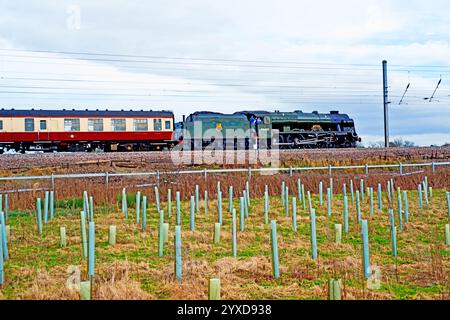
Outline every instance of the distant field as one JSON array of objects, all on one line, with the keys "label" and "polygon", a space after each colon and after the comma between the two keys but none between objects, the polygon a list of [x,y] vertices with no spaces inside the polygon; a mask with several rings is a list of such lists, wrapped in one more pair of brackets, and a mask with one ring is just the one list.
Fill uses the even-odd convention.
[{"label": "distant field", "polygon": [[[233,207],[237,209],[237,258],[232,258],[231,237],[231,216],[228,210],[228,184],[223,183],[223,220],[220,243],[213,245],[213,231],[217,216],[217,202],[215,194],[215,180],[200,189],[200,210],[195,216],[195,231],[190,231],[190,203],[184,199],[181,203],[182,221],[182,239],[183,279],[180,284],[174,277],[174,242],[175,208],[174,195],[177,188],[172,189],[172,216],[167,216],[166,188],[160,193],[166,221],[170,224],[169,240],[164,249],[164,257],[158,257],[158,220],[154,200],[149,201],[147,216],[147,228],[145,232],[136,224],[132,190],[128,192],[130,203],[128,220],[124,218],[118,198],[118,190],[110,199],[110,206],[97,199],[95,210],[96,236],[96,273],[92,299],[207,299],[208,279],[221,278],[221,294],[223,299],[328,299],[328,279],[335,278],[342,280],[342,299],[450,299],[450,247],[445,245],[445,224],[449,223],[445,191],[435,189],[429,205],[420,210],[418,206],[418,194],[415,189],[408,192],[410,220],[397,235],[398,258],[392,255],[389,221],[387,210],[389,206],[394,208],[396,225],[398,229],[397,201],[389,205],[386,193],[383,193],[383,211],[377,210],[376,185],[374,181],[367,183],[375,189],[374,214],[370,216],[368,194],[361,205],[362,218],[368,220],[371,264],[379,267],[381,283],[379,289],[368,289],[363,275],[362,258],[361,227],[357,221],[355,204],[351,202],[350,192],[347,185],[349,204],[349,233],[342,232],[342,244],[336,244],[334,224],[343,222],[342,182],[335,182],[331,217],[327,218],[326,193],[321,207],[314,182],[305,189],[313,191],[312,204],[316,209],[318,252],[318,260],[311,259],[309,207],[303,210],[302,203],[297,200],[297,234],[292,231],[292,210],[287,218],[281,203],[279,184],[281,179],[269,184],[270,200],[269,220],[277,220],[280,278],[275,280],[272,274],[270,225],[264,224],[264,202],[258,186],[251,184],[251,197],[249,217],[245,219],[245,231],[239,231],[239,200],[236,195],[241,193],[243,185],[236,186]],[[29,209],[15,208],[9,219],[11,234],[9,247],[10,259],[5,266],[5,284],[0,292],[4,299],[79,299],[79,291],[66,288],[67,268],[73,265],[82,267],[82,281],[87,278],[87,262],[82,257],[79,211],[82,200],[63,201],[57,191],[55,218],[43,227],[43,235],[38,235],[32,198]],[[117,225],[117,245],[108,246],[108,229],[110,225]],[[63,225],[67,230],[67,247],[59,248],[59,229]],[[290,187],[292,197],[297,194],[296,178],[283,177]],[[206,217],[202,200],[205,187],[211,192]],[[185,198],[193,193],[194,186],[182,188]],[[142,193],[150,196],[154,189],[141,188]],[[380,179],[384,191],[387,179]],[[78,188],[79,199],[84,190]]]}]

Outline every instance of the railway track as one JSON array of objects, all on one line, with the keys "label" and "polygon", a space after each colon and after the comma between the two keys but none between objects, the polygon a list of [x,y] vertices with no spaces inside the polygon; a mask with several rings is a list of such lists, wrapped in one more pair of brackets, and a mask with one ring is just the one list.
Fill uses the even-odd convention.
[{"label": "railway track", "polygon": [[[0,155],[0,175],[8,175],[12,173],[25,172],[33,169],[50,170],[56,170],[60,172],[111,172],[123,170],[156,170],[189,168],[193,166],[173,164],[170,151],[157,151],[152,152],[106,153],[55,153],[33,154],[8,154]],[[336,149],[280,150],[279,157],[282,165],[293,166],[311,165],[315,166],[328,165],[352,165],[405,162],[446,161],[450,160],[450,148],[427,148],[401,148],[379,149]],[[226,167],[236,167],[240,165],[229,165]]]}]

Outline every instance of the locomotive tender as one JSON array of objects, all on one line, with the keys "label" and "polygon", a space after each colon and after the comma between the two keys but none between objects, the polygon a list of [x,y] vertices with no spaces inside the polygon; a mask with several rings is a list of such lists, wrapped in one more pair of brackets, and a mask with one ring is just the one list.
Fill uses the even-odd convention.
[{"label": "locomotive tender", "polygon": [[[293,112],[242,111],[231,114],[211,112],[195,112],[179,123],[174,123],[174,114],[170,111],[80,110],[70,110],[0,109],[0,153],[10,148],[22,152],[29,150],[56,151],[137,151],[170,149],[182,142],[191,149],[200,150],[214,143],[219,143],[225,148],[244,149],[275,146],[286,149],[303,148],[327,148],[356,147],[356,142],[361,141],[356,133],[354,122],[348,115],[333,111],[328,114],[322,114],[315,111],[311,113]],[[233,136],[225,135],[231,131]],[[215,133],[205,136],[209,132]]]}]

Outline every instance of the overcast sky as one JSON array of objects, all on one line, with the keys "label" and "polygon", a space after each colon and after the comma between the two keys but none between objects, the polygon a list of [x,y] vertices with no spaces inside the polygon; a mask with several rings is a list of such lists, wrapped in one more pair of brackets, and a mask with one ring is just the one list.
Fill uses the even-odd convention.
[{"label": "overcast sky", "polygon": [[[448,78],[450,74],[450,2],[442,0],[419,1],[347,0],[286,1],[233,1],[173,1],[100,1],[0,0],[0,50],[0,65],[0,107],[17,108],[167,109],[175,112],[178,118],[198,110],[232,112],[244,109],[321,111],[340,110],[355,119],[357,131],[366,143],[383,140],[383,117],[381,60],[386,59],[389,64],[390,126],[392,138],[401,137],[421,145],[450,143],[450,91]],[[438,82],[442,76],[442,82],[433,100],[428,102]],[[60,52],[113,54],[107,55],[74,55]],[[401,105],[400,100],[409,82],[410,86]]]}]

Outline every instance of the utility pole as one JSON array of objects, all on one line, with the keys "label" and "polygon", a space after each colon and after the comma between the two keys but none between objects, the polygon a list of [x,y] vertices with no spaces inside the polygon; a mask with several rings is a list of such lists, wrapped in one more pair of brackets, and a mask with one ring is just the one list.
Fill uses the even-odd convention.
[{"label": "utility pole", "polygon": [[388,90],[387,69],[387,61],[383,60],[382,64],[383,70],[383,94],[384,114],[384,128],[385,144],[385,148],[389,148],[389,125],[388,104],[389,106],[388,97]]}]

